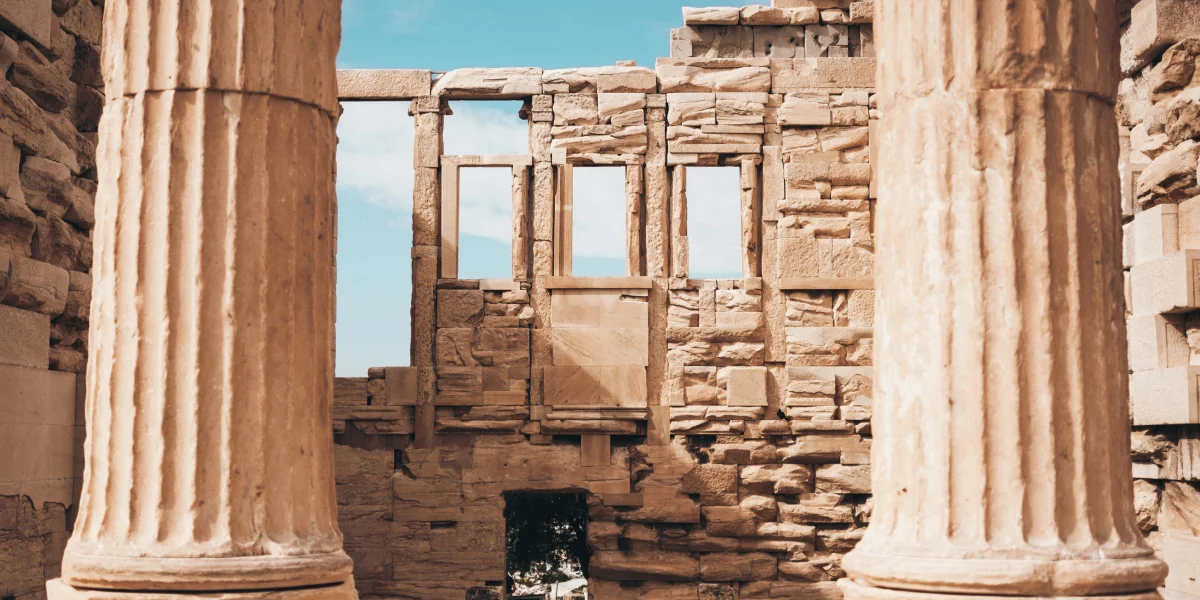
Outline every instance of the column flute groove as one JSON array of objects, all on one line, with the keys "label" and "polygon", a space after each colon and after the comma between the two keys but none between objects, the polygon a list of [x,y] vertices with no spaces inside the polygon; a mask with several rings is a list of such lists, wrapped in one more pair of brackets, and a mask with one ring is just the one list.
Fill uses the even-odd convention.
[{"label": "column flute groove", "polygon": [[50,597],[108,599],[194,592],[219,593],[231,599],[283,594],[309,599],[354,599],[356,595],[337,520],[332,451],[333,230],[336,91],[334,64],[340,32],[339,0],[111,0],[106,11],[105,68],[108,102],[100,127],[94,299],[92,309],[93,360],[88,375],[86,462],[78,522],[63,559],[62,579],[48,583]]},{"label": "column flute groove", "polygon": [[878,0],[877,19],[882,145],[879,176],[876,360],[878,376],[874,460],[875,513],[863,541],[843,562],[849,578],[841,582],[848,598],[910,598],[960,595],[1156,597],[1166,571],[1135,527],[1128,445],[1126,344],[1123,315],[1115,99],[1118,51],[1114,3],[1083,0],[955,0]]}]

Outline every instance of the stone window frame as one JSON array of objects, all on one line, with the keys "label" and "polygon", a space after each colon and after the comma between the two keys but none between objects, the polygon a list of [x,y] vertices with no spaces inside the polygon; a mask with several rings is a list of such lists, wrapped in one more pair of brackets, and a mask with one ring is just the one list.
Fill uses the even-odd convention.
[{"label": "stone window frame", "polygon": [[[507,168],[511,170],[513,183],[512,190],[512,266],[511,281],[529,280],[531,250],[529,196],[529,180],[533,166],[533,157],[529,155],[442,155],[440,159],[441,183],[441,221],[439,277],[443,279],[458,279],[460,191],[460,172],[462,168]],[[502,277],[487,280],[494,283],[508,280]]]},{"label": "stone window frame", "polygon": [[670,232],[669,273],[672,279],[689,280],[690,263],[687,225],[688,211],[687,188],[687,167],[705,167],[740,168],[740,187],[739,212],[741,219],[741,263],[743,280],[762,277],[761,250],[762,239],[763,187],[762,158],[743,157],[740,161],[721,160],[708,164],[677,164],[669,167],[670,195],[669,207],[670,221]]},{"label": "stone window frame", "polygon": [[640,162],[616,162],[612,164],[593,162],[571,162],[564,160],[555,164],[557,186],[554,203],[553,248],[553,276],[558,277],[573,277],[573,206],[574,172],[575,167],[592,168],[614,168],[623,166],[625,170],[626,226],[626,277],[638,277],[647,275],[644,225],[646,220],[644,181],[645,165]]}]

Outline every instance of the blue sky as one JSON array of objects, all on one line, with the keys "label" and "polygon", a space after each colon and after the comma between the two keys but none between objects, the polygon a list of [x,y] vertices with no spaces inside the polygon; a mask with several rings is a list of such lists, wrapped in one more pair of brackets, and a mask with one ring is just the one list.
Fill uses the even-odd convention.
[{"label": "blue sky", "polygon": [[[653,67],[655,57],[668,55],[670,29],[680,25],[683,2],[652,0],[345,0],[339,68],[421,68],[444,71],[467,67],[534,66],[546,69],[610,65],[625,59]],[[405,103],[349,103],[339,125],[338,182],[339,208],[337,346],[337,376],[365,376],[368,367],[408,365],[413,127]],[[510,194],[505,172],[463,172],[460,277],[510,277]],[[737,276],[737,229],[737,169],[690,170],[689,219],[693,276]],[[624,275],[623,183],[620,169],[577,174],[574,272],[578,275]],[[526,154],[527,124],[518,118],[519,103],[456,103],[445,128],[446,154]]]}]

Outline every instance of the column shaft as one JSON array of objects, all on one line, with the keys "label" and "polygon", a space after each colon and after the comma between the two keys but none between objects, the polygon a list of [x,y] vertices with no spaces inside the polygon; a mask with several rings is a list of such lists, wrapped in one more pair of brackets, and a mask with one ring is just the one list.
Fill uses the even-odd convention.
[{"label": "column shaft", "polygon": [[152,3],[111,0],[106,8],[105,66],[108,102],[101,125],[91,340],[95,349],[88,375],[86,466],[79,516],[63,562],[63,582],[50,587],[52,597],[84,589],[169,592],[271,590],[332,585],[328,597],[354,597],[350,560],[341,549],[333,471],[331,426],[334,266],[335,57],[340,29],[337,0],[181,0]]},{"label": "column shaft", "polygon": [[1152,593],[1166,572],[1134,525],[1128,439],[1126,340],[1123,321],[1117,128],[1113,109],[1117,71],[1114,3],[1082,0],[955,0],[879,0],[877,12],[883,117],[879,177],[876,359],[878,404],[874,420],[874,514],[864,541],[844,562],[852,581],[843,584],[850,597],[885,597],[884,589],[942,593],[1065,596]]}]

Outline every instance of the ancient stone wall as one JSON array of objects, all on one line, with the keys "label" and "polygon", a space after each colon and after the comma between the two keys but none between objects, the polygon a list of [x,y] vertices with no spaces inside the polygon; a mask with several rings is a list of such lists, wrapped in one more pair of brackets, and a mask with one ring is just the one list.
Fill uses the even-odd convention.
[{"label": "ancient stone wall", "polygon": [[[874,63],[870,2],[790,0],[776,5],[684,10],[685,26],[672,32],[671,55],[651,69],[634,65],[550,71],[533,68],[464,69],[437,76],[422,71],[342,71],[340,85],[343,100],[411,99],[415,126],[413,366],[372,369],[365,378],[339,380],[335,408],[341,522],[362,595],[410,598],[462,598],[504,586],[504,492],[585,491],[589,499],[590,591],[596,598],[837,598],[840,557],[853,546],[869,519],[873,238],[870,133]],[[458,279],[458,172],[463,167],[511,169],[514,224],[512,275],[479,281]],[[687,173],[691,166],[728,166],[740,174],[741,279],[712,280],[689,278]],[[572,276],[573,173],[594,165],[624,166],[626,218],[627,276],[606,278]],[[440,131],[451,115],[447,100],[523,99],[530,132],[528,154],[517,156],[444,156]]]},{"label": "ancient stone wall", "polygon": [[97,127],[104,102],[100,63],[103,0],[19,0],[0,2],[0,196],[0,597],[44,598],[44,581],[57,576],[80,483],[82,455],[75,450],[82,443],[81,386],[87,358],[88,316],[91,292],[93,200],[97,184],[95,164]]},{"label": "ancient stone wall", "polygon": [[1200,1],[1141,0],[1128,8],[1122,38],[1122,80],[1118,112],[1129,137],[1123,139],[1126,293],[1130,347],[1132,440],[1137,510],[1141,527],[1171,570],[1165,588],[1174,594],[1200,595],[1195,566],[1200,550],[1200,404],[1197,388],[1200,360],[1200,300],[1196,299],[1196,263],[1200,250],[1200,187],[1197,183],[1197,164],[1200,148]]}]

